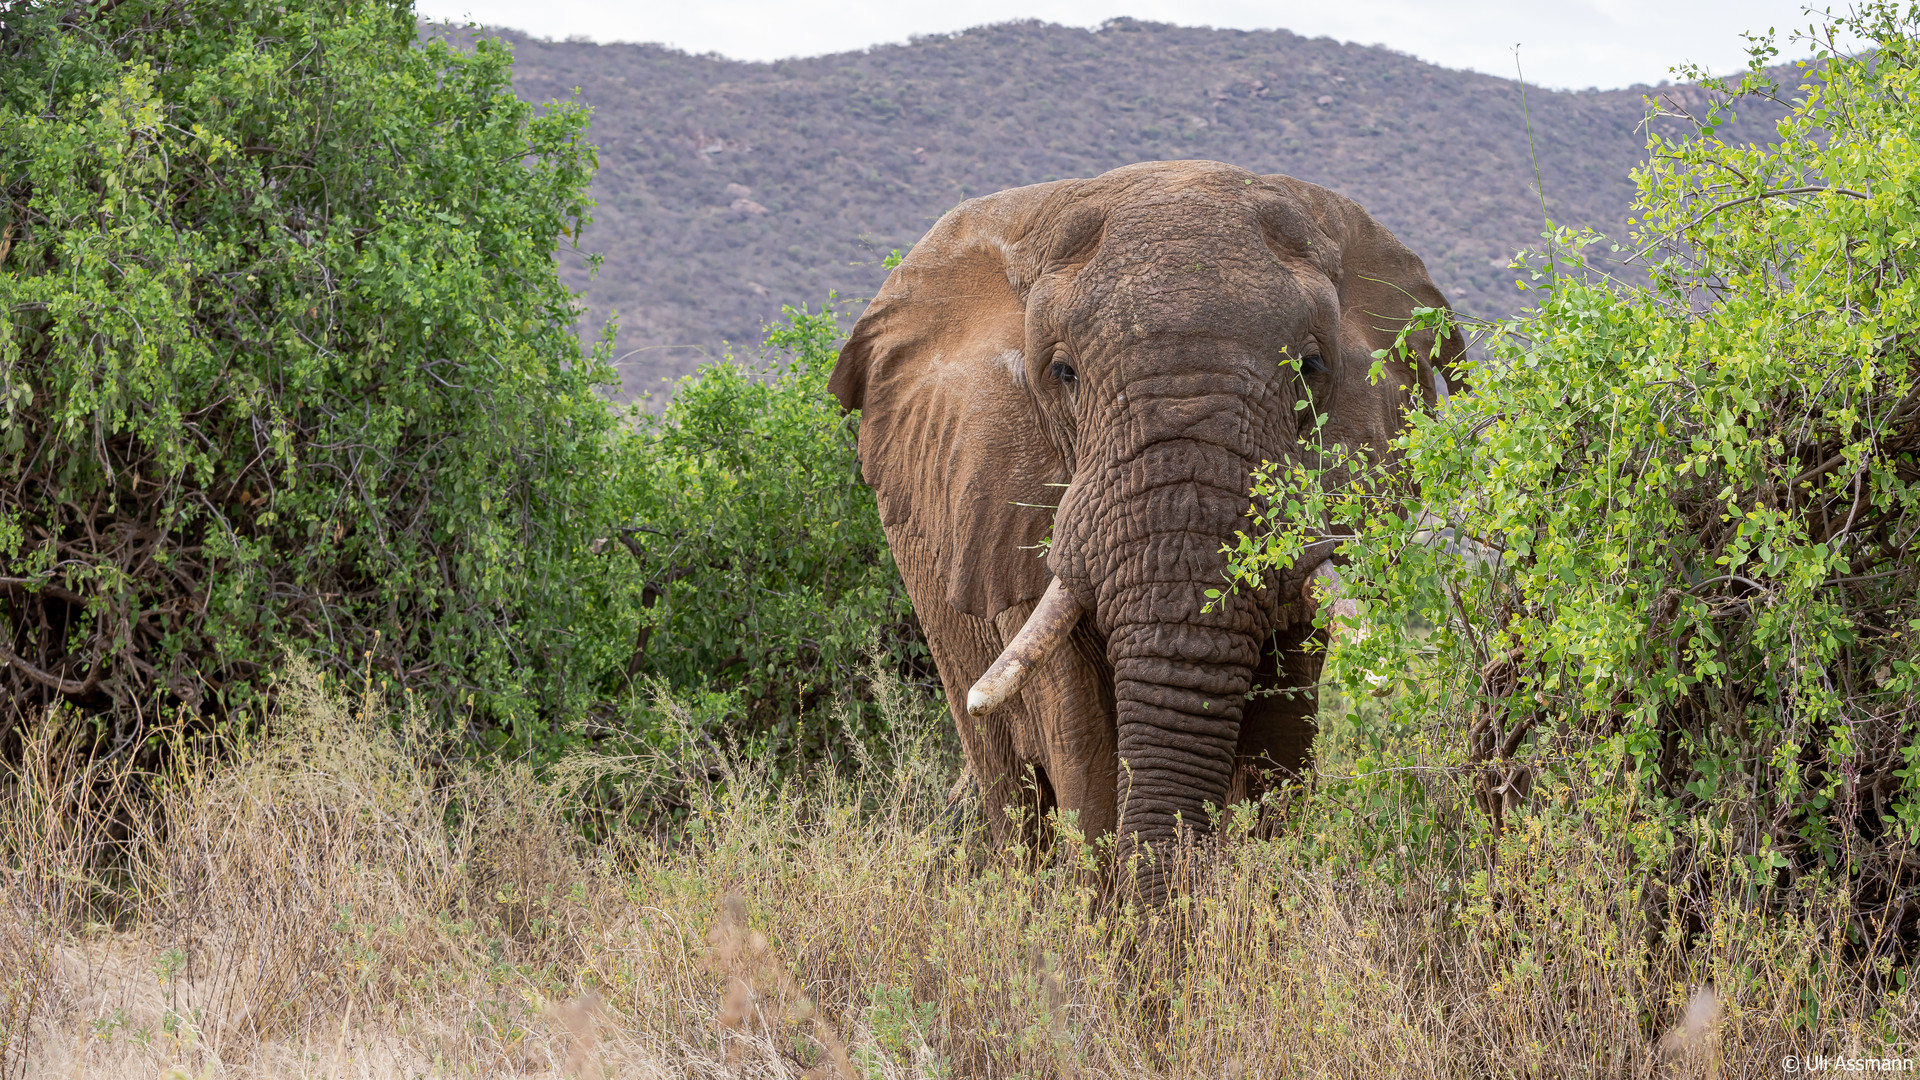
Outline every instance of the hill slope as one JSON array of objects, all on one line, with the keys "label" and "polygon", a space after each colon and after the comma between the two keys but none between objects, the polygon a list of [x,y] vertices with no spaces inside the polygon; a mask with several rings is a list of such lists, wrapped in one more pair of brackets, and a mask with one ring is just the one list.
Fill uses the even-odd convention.
[{"label": "hill slope", "polygon": [[[536,101],[579,94],[595,111],[592,136],[601,153],[596,220],[582,244],[606,257],[596,279],[571,266],[571,282],[586,292],[595,325],[617,310],[622,373],[629,396],[690,369],[726,341],[753,342],[781,304],[870,295],[885,276],[879,260],[892,248],[907,249],[939,215],[967,196],[1154,159],[1210,158],[1326,184],[1360,201],[1422,256],[1455,306],[1481,316],[1509,312],[1521,299],[1505,266],[1515,250],[1534,241],[1543,227],[1518,83],[1440,67],[1389,50],[1272,32],[1195,29],[1117,19],[1095,32],[1025,21],[860,52],[766,64],[690,55],[659,46],[549,42],[503,32],[516,49],[519,92]],[[1644,153],[1645,86],[1613,91],[1526,91],[1547,208],[1555,221],[1621,232],[1632,188],[1627,171]],[[1769,129],[1757,109],[1737,133],[1750,138]],[[1701,108],[1702,91],[1686,87],[1662,91]]]}]

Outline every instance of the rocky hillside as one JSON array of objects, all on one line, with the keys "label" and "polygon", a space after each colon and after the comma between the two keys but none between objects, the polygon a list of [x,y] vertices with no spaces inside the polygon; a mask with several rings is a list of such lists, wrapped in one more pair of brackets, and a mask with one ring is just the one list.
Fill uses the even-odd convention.
[{"label": "rocky hillside", "polygon": [[[606,257],[597,278],[571,268],[597,323],[616,312],[626,396],[645,391],[719,353],[723,341],[752,342],[782,304],[869,296],[883,278],[882,256],[910,246],[939,215],[967,196],[1154,159],[1210,158],[1323,183],[1358,199],[1423,256],[1455,305],[1478,315],[1504,314],[1521,300],[1506,262],[1543,229],[1518,83],[1437,66],[1388,50],[1276,32],[1195,29],[1119,20],[1093,31],[1026,21],[859,52],[774,63],[746,63],[652,46],[539,41],[510,33],[522,95],[536,101],[578,95],[594,108],[593,139],[600,149],[599,208],[583,246]],[[1547,210],[1555,221],[1621,233],[1632,188],[1627,173],[1644,152],[1647,86],[1616,91],[1526,91]],[[1705,104],[1698,88],[1662,89],[1690,108]],[[1739,134],[1764,138],[1767,118],[1754,111]]]}]

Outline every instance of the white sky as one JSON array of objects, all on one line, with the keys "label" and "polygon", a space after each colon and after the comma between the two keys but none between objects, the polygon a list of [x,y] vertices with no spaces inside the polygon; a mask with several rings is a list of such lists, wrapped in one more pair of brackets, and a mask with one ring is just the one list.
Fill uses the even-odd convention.
[{"label": "white sky", "polygon": [[1808,46],[1787,44],[1789,31],[1810,25],[1801,0],[1326,0],[1310,4],[1286,0],[966,0],[677,0],[416,0],[420,16],[435,20],[473,21],[555,39],[579,36],[601,42],[658,42],[696,53],[715,52],[738,59],[765,60],[845,51],[1015,19],[1031,18],[1089,28],[1117,15],[1192,26],[1290,30],[1296,33],[1385,46],[1443,65],[1508,77],[1514,74],[1513,47],[1517,42],[1528,83],[1559,88],[1615,88],[1639,82],[1658,83],[1676,63],[1691,61],[1723,74],[1744,66],[1746,54],[1741,32],[1779,29],[1783,60],[1808,55]]}]

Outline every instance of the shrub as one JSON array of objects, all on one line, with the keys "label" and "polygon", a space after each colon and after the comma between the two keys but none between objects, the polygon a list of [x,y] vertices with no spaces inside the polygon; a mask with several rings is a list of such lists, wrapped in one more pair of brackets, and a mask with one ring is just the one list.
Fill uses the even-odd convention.
[{"label": "shrub", "polygon": [[[1271,468],[1258,486],[1268,529],[1241,542],[1245,580],[1289,563],[1307,541],[1338,536],[1350,593],[1367,604],[1366,636],[1337,650],[1329,671],[1350,694],[1399,693],[1377,722],[1409,731],[1438,716],[1459,761],[1481,770],[1479,799],[1496,814],[1540,803],[1528,790],[1543,779],[1572,810],[1613,821],[1656,887],[1648,899],[1703,912],[1732,879],[1750,896],[1784,904],[1822,881],[1844,885],[1856,907],[1847,932],[1860,955],[1891,957],[1914,941],[1910,846],[1920,838],[1920,708],[1919,630],[1920,372],[1916,370],[1920,200],[1920,41],[1914,15],[1883,2],[1827,24],[1823,46],[1770,145],[1729,145],[1716,134],[1741,94],[1779,100],[1761,68],[1774,51],[1762,42],[1746,77],[1724,85],[1689,139],[1653,139],[1638,181],[1636,250],[1657,254],[1646,291],[1589,278],[1580,264],[1599,238],[1561,232],[1531,264],[1537,307],[1489,333],[1471,394],[1411,420],[1398,472],[1332,491],[1320,484],[1324,459]],[[1870,53],[1849,57],[1830,43],[1845,32],[1873,43]],[[1724,869],[1681,871],[1688,858]]]},{"label": "shrub", "polygon": [[[821,707],[859,698],[856,674],[870,652],[918,683],[922,694],[938,693],[931,665],[882,531],[873,494],[861,481],[855,456],[856,418],[844,412],[826,388],[840,335],[831,303],[817,312],[787,307],[785,324],[768,329],[765,361],[756,367],[727,358],[682,381],[658,417],[640,414],[623,450],[614,496],[626,515],[617,537],[640,567],[630,586],[639,630],[623,677],[658,681],[683,698],[705,692],[733,736],[779,758],[830,753],[843,732]],[[877,713],[864,707],[851,713],[857,735],[878,735]]]},{"label": "shrub", "polygon": [[336,672],[376,676],[431,700],[442,716],[528,732],[536,719],[565,709],[591,680],[568,681],[611,615],[582,593],[586,546],[609,514],[598,485],[615,420],[595,390],[611,370],[575,338],[576,304],[555,275],[554,246],[584,224],[593,162],[583,109],[560,103],[541,112],[514,97],[506,48],[482,41],[468,54],[417,40],[407,3],[223,0],[202,4],[12,5],[0,54],[0,258],[0,559],[2,691],[15,705],[64,698],[111,720],[121,746],[163,709],[225,712],[248,701],[284,644]]},{"label": "shrub", "polygon": [[12,15],[0,72],[0,166],[9,200],[0,227],[0,450],[6,481],[0,488],[0,684],[17,710],[62,698],[107,721],[117,748],[159,714],[246,712],[288,650],[338,677],[418,694],[445,728],[551,761],[584,730],[647,730],[652,679],[716,706],[703,713],[738,735],[822,749],[839,733],[799,722],[811,707],[846,696],[855,664],[874,645],[909,669],[924,656],[853,455],[853,427],[824,389],[837,332],[832,312],[796,312],[766,340],[780,360],[761,370],[726,359],[684,382],[662,415],[622,417],[599,393],[612,369],[574,335],[579,309],[555,273],[554,245],[579,234],[594,160],[579,107],[532,108],[513,97],[506,47],[482,39],[468,53],[416,39],[411,11],[392,4],[233,3],[177,8],[132,4],[72,17],[47,7]]}]

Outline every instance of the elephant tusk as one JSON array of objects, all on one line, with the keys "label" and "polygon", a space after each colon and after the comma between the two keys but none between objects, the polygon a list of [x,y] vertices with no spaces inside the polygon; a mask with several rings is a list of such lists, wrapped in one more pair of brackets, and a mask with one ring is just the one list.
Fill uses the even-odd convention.
[{"label": "elephant tusk", "polygon": [[1321,562],[1307,578],[1302,587],[1302,597],[1311,610],[1317,611],[1324,603],[1330,603],[1329,632],[1336,640],[1345,635],[1358,640],[1364,636],[1364,631],[1359,630],[1357,624],[1359,614],[1357,603],[1352,599],[1343,595],[1340,575],[1331,562]]},{"label": "elephant tusk", "polygon": [[1080,616],[1083,609],[1056,577],[1050,584],[1022,628],[970,690],[967,699],[968,715],[978,717],[992,713],[1018,692],[1032,672],[1066,637]]}]

